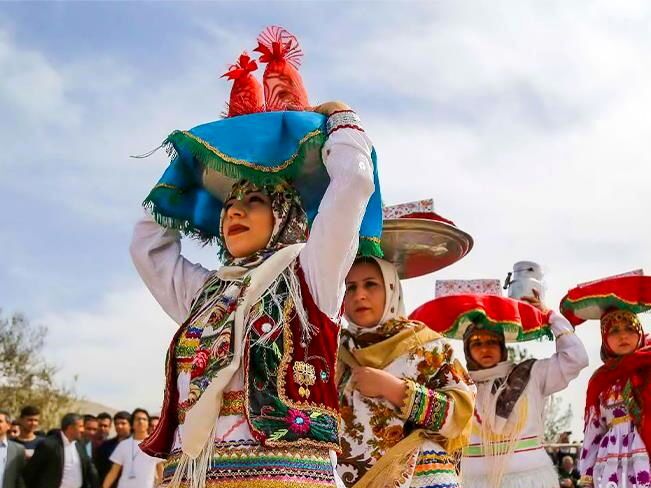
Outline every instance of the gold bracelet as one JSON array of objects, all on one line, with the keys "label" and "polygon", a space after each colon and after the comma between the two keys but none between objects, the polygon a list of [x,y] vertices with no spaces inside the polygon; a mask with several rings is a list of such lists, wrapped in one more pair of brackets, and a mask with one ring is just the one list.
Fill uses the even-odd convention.
[{"label": "gold bracelet", "polygon": [[405,395],[403,400],[403,404],[400,408],[398,413],[400,418],[404,420],[408,419],[412,410],[415,397],[415,383],[411,380],[403,380],[406,387]]},{"label": "gold bracelet", "polygon": [[561,337],[565,335],[575,334],[573,330],[565,330],[559,333],[559,334],[555,336],[555,340],[557,340]]}]

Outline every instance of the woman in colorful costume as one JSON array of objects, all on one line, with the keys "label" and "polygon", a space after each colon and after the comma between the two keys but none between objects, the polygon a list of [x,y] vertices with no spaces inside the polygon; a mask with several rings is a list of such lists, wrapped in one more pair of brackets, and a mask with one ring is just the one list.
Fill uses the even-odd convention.
[{"label": "woman in colorful costume", "polygon": [[[544,410],[547,397],[564,389],[588,364],[588,357],[583,345],[574,333],[574,329],[562,315],[546,311],[538,299],[530,299],[538,308],[524,302],[499,296],[483,295],[453,295],[435,299],[416,310],[410,317],[422,320],[450,337],[462,338],[468,371],[478,388],[471,433],[470,443],[464,450],[461,466],[461,472],[464,488],[558,488],[558,475],[543,446]],[[529,340],[545,336],[549,337],[553,334],[556,339],[556,353],[549,358],[540,360],[529,359],[517,364],[508,360],[505,342]]]},{"label": "woman in colorful costume", "polygon": [[[172,133],[166,141],[174,159],[145,202],[152,214],[137,223],[130,251],[138,272],[163,309],[181,326],[172,340],[167,356],[165,397],[159,426],[140,447],[148,454],[166,458],[164,486],[313,488],[336,486],[336,452],[339,448],[337,391],[334,376],[344,278],[356,255],[359,235],[368,237],[360,247],[369,252],[380,252],[377,243],[382,220],[373,148],[354,113],[341,103],[329,103],[314,109],[327,115],[304,111],[281,111],[307,107],[307,97],[296,69],[299,51],[296,39],[282,28],[271,27],[258,38],[262,61],[268,63],[264,78],[264,93],[251,73],[258,66],[245,54],[227,75],[236,82],[230,99],[228,119]],[[180,230],[218,243],[224,264],[218,271],[209,271],[181,256]]]},{"label": "woman in colorful costume", "polygon": [[[342,421],[342,452],[338,461],[338,471],[346,486],[379,488],[386,487],[413,487],[450,488],[458,486],[455,456],[467,439],[475,393],[465,370],[453,356],[453,350],[444,338],[421,323],[406,319],[398,267],[385,259],[361,258],[356,261],[346,279],[345,314],[349,326],[342,333],[338,371]],[[456,258],[431,252],[429,269],[423,266],[427,258],[412,256],[414,262],[419,261],[420,269],[405,277],[416,276],[439,269],[464,255],[472,244],[471,237],[446,223],[421,219],[409,223],[428,227],[429,231],[421,234],[424,246],[414,246],[420,251],[437,247],[433,243],[442,228],[449,228],[447,234],[466,246]],[[405,234],[414,234],[406,229],[398,240],[399,230],[391,231],[394,222],[386,221],[382,244],[385,256],[409,260],[409,253],[401,252],[387,243],[414,242]],[[400,269],[410,269],[408,263]]]},{"label": "woman in colorful costume", "polygon": [[645,336],[637,314],[651,308],[651,276],[631,276],[603,280],[572,289],[562,301],[561,310],[576,325],[588,319],[600,319],[602,340],[601,357],[604,363],[592,376],[588,384],[586,399],[584,441],[579,464],[581,475],[581,486],[600,488],[647,488],[651,486],[651,469],[649,455],[651,440],[651,347],[645,345]]}]

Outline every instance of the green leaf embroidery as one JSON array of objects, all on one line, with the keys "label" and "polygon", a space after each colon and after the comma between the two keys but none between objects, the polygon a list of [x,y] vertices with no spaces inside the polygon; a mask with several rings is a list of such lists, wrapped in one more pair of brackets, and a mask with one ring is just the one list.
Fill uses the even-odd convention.
[{"label": "green leaf embroidery", "polygon": [[269,436],[268,440],[275,441],[279,440],[283,437],[288,433],[288,429],[280,429]]}]

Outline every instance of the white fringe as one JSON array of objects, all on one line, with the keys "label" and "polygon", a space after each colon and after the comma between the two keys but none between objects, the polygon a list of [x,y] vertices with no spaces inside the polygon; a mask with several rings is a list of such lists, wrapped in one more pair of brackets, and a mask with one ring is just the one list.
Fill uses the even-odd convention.
[{"label": "white fringe", "polygon": [[200,454],[196,458],[192,459],[186,454],[182,453],[177,467],[173,477],[167,488],[181,488],[184,481],[187,488],[205,488],[208,471],[212,466],[212,461],[215,451],[215,441],[217,425],[215,424],[205,445]]}]

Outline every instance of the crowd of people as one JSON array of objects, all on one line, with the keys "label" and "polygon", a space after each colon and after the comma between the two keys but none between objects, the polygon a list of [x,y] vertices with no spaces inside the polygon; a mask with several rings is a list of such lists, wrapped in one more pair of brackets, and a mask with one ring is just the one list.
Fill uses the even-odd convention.
[{"label": "crowd of people", "polygon": [[131,412],[119,411],[113,415],[103,412],[97,415],[70,413],[62,416],[59,427],[44,432],[41,428],[39,408],[26,405],[14,419],[9,412],[0,409],[0,488],[150,488],[159,484],[162,477],[162,460],[149,456],[137,447],[156,427],[159,417],[150,415],[145,409],[138,408]]},{"label": "crowd of people", "polygon": [[[40,410],[33,406],[25,406],[15,418],[0,408],[0,443],[9,449],[9,456],[0,457],[0,488],[24,488],[65,487],[76,486],[86,488],[138,488],[158,485],[162,476],[162,460],[148,456],[135,447],[138,443],[152,433],[158,424],[159,418],[139,408],[130,413],[126,411],[118,411],[114,415],[104,412],[94,415],[67,414],[62,418],[60,428],[51,429],[47,432],[41,431]],[[546,448],[557,470],[560,488],[579,488],[580,474],[575,463],[580,445],[569,443],[570,432],[562,432],[556,445]],[[72,465],[72,460],[66,458],[65,447],[63,459],[54,452],[53,446],[56,442],[51,440],[42,447],[38,446],[49,437],[62,440],[64,446],[68,444],[78,450],[80,478],[72,473],[70,468],[66,474],[66,461]],[[69,482],[76,476],[78,484],[74,485]],[[67,444],[62,436],[66,436]]]}]

